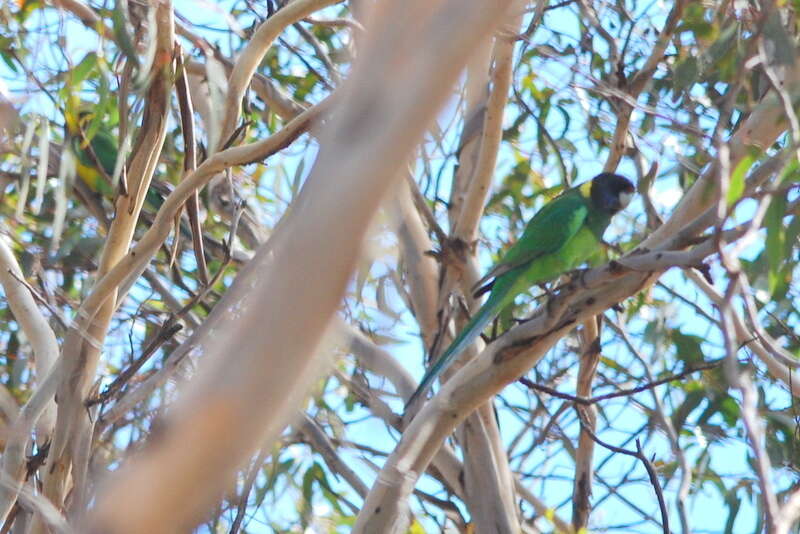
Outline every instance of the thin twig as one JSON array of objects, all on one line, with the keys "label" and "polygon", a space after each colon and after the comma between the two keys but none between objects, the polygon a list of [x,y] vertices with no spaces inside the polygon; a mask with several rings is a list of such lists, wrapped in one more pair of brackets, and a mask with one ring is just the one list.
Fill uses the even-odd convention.
[{"label": "thin twig", "polygon": [[141,355],[110,384],[103,392],[96,396],[87,399],[85,403],[88,408],[96,404],[105,403],[121,390],[128,382],[141,368],[157,350],[162,345],[184,327],[180,324],[174,323],[174,318],[170,318],[164,325],[143,351]]},{"label": "thin twig", "polygon": [[37,290],[23,278],[19,276],[12,270],[8,268],[8,273],[16,280],[25,287],[38,302],[43,305],[65,331],[68,327],[66,320],[62,318],[58,312],[43,296],[39,294]]},{"label": "thin twig", "polygon": [[331,19],[319,19],[312,17],[306,17],[302,19],[305,22],[315,25],[330,27],[335,27],[340,26],[347,27],[364,33],[365,29],[361,23],[354,19],[341,18]]},{"label": "thin twig", "polygon": [[265,461],[271,450],[271,447],[263,447],[251,466],[244,483],[237,508],[237,512],[234,521],[231,526],[230,534],[238,534],[245,516],[248,502],[248,497]]},{"label": "thin twig", "polygon": [[642,392],[673,381],[680,380],[695,372],[704,371],[718,367],[724,360],[719,360],[703,365],[694,367],[681,373],[651,382],[635,388],[627,389],[594,397],[588,398],[570,395],[549,387],[534,383],[529,379],[525,377],[520,377],[518,381],[530,389],[544,393],[554,397],[573,402],[580,405],[590,405],[609,399],[627,396]]},{"label": "thin twig", "polygon": [[670,534],[668,513],[662,489],[658,481],[656,471],[651,460],[643,454],[641,444],[639,438],[636,438],[636,453],[623,448],[614,446],[603,441],[591,430],[590,426],[585,420],[580,408],[577,408],[581,429],[588,434],[599,445],[613,452],[630,456],[639,459],[643,463],[655,492],[659,505],[662,521],[662,529],[664,534]]},{"label": "thin twig", "polygon": [[410,172],[406,174],[406,180],[412,195],[412,198],[415,206],[426,223],[429,229],[440,243],[447,242],[447,235],[438,223],[433,213],[427,203],[425,198],[419,189],[419,187]]},{"label": "thin twig", "polygon": [[[186,175],[195,171],[197,166],[196,145],[196,137],[193,106],[190,91],[188,77],[185,68],[182,54],[180,49],[176,50],[177,69],[179,76],[176,82],[176,91],[178,99],[181,122],[181,128],[184,144],[184,170]],[[202,230],[199,218],[199,190],[196,189],[186,202],[186,207],[191,229],[194,254],[199,278],[203,285],[208,285],[208,268],[206,263],[202,235]],[[179,232],[180,216],[180,209],[175,216],[176,223],[175,242],[174,247],[176,251]]]}]

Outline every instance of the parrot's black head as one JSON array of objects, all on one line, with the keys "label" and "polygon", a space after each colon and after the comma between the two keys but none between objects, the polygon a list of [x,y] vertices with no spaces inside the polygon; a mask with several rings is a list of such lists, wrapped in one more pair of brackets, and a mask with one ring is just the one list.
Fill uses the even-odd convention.
[{"label": "parrot's black head", "polygon": [[613,215],[625,208],[629,203],[635,193],[635,186],[626,178],[617,174],[607,173],[602,173],[595,177],[591,183],[590,194],[592,202],[596,208]]}]

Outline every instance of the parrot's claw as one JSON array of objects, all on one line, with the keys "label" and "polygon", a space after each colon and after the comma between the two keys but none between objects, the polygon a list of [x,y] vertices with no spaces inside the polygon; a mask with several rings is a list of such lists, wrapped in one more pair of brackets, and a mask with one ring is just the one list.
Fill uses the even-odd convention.
[{"label": "parrot's claw", "polygon": [[585,277],[587,273],[588,273],[590,269],[575,269],[566,273],[570,280],[577,281],[581,288],[586,288]]}]

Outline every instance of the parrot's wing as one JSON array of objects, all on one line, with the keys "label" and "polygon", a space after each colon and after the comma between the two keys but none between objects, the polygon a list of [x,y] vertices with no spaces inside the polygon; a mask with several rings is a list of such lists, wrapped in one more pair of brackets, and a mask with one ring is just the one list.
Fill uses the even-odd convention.
[{"label": "parrot's wing", "polygon": [[476,283],[473,289],[477,291],[490,280],[501,276],[515,269],[529,264],[542,255],[556,252],[576,234],[585,222],[589,209],[587,203],[578,191],[573,190],[549,203],[536,214],[529,222],[522,236],[493,268]]},{"label": "parrot's wing", "polygon": [[91,146],[93,151],[106,173],[111,177],[114,173],[118,152],[118,145],[114,136],[109,132],[102,129],[94,135],[91,141]]},{"label": "parrot's wing", "polygon": [[73,153],[79,163],[85,166],[89,167],[93,165],[93,163],[90,157],[86,152],[85,147],[82,147],[80,138],[76,136],[71,136],[70,141],[70,145]]},{"label": "parrot's wing", "polygon": [[509,263],[503,263],[502,261],[497,264],[472,286],[473,297],[478,297],[491,289],[494,279],[514,269],[516,265]]}]

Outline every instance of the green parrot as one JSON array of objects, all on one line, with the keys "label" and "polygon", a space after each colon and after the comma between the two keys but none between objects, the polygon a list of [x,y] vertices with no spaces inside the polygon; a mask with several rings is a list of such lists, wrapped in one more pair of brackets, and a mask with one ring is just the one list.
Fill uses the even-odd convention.
[{"label": "green parrot", "polygon": [[[105,123],[101,124],[96,130],[89,140],[86,135],[86,131],[94,118],[94,112],[89,109],[90,104],[84,103],[77,104],[73,102],[67,108],[64,114],[65,119],[64,124],[65,138],[72,152],[75,156],[76,174],[87,187],[93,192],[113,201],[117,193],[114,189],[111,182],[115,168],[119,150],[117,138]],[[154,214],[163,202],[158,184],[152,184],[145,195],[145,206]],[[169,193],[162,188],[162,193]],[[98,166],[102,167],[102,172]]]},{"label": "green parrot", "polygon": [[468,347],[494,318],[519,295],[535,285],[553,280],[562,274],[577,267],[596,253],[602,242],[602,237],[613,216],[627,206],[635,192],[635,188],[629,180],[616,174],[602,173],[592,180],[568,190],[542,208],[528,223],[521,238],[511,247],[502,259],[476,284],[478,296],[492,290],[488,299],[424,376],[419,386],[406,405],[411,406],[460,353]]},{"label": "green parrot", "polygon": [[[94,113],[91,109],[91,104],[79,102],[74,98],[69,101],[64,114],[65,141],[75,156],[76,173],[83,183],[93,192],[114,202],[116,194],[111,182],[117,161],[119,150],[117,138],[105,123],[101,123],[89,140],[86,135],[86,131],[94,118]],[[171,191],[169,187],[154,180],[150,184],[145,194],[143,215],[152,218],[163,203],[164,199]],[[202,283],[207,284],[208,278],[202,237],[196,237],[193,246]],[[185,231],[194,235],[201,236],[199,217],[199,209],[196,199],[187,203],[191,230]],[[172,242],[177,244],[177,232],[182,231],[179,216],[176,223],[176,239]],[[94,213],[99,219],[105,220],[104,213]],[[178,250],[176,245],[173,250],[176,254]]]},{"label": "green parrot", "polygon": [[[92,119],[92,111],[68,109],[65,113],[65,134],[76,160],[76,173],[87,186],[93,191],[107,197],[114,198],[114,192],[109,178],[113,176],[118,152],[118,145],[117,141],[108,128],[101,126],[88,141],[80,132],[86,130],[87,125]],[[102,166],[105,176],[97,167],[96,163]]]}]

